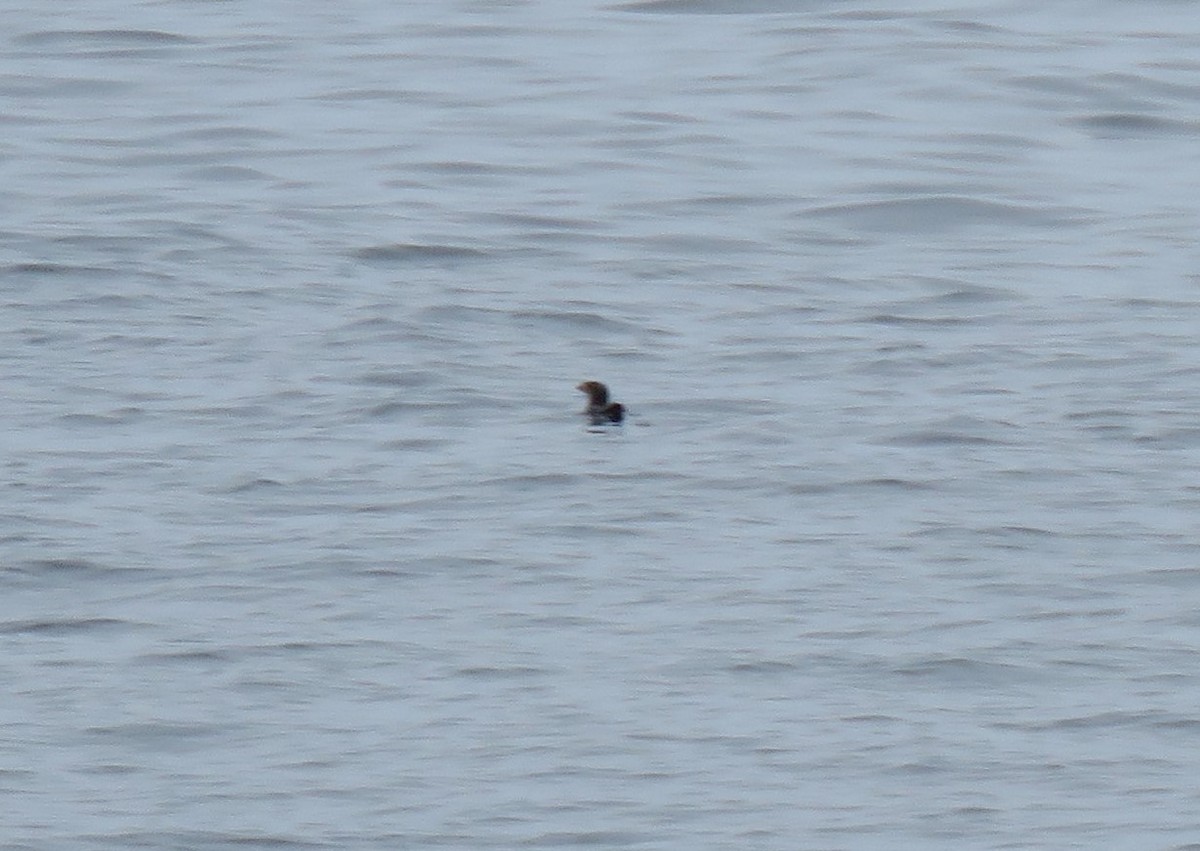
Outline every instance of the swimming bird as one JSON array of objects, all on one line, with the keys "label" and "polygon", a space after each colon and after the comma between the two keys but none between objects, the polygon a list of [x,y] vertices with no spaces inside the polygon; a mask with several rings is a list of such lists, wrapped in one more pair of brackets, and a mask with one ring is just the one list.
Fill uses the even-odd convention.
[{"label": "swimming bird", "polygon": [[587,394],[589,398],[588,406],[583,413],[590,417],[591,425],[618,424],[624,420],[624,408],[620,403],[610,402],[608,389],[603,383],[596,381],[584,381],[578,385],[577,389]]}]

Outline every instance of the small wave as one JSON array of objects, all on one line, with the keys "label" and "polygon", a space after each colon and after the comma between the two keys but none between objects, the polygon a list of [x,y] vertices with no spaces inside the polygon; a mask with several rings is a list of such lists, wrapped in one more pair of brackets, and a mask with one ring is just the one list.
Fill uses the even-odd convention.
[{"label": "small wave", "polygon": [[795,13],[808,10],[811,5],[797,0],[644,0],[639,2],[621,4],[611,7],[617,11],[652,13],[704,14],[730,15]]},{"label": "small wave", "polygon": [[382,443],[383,448],[391,451],[404,452],[430,452],[444,449],[452,445],[452,441],[440,438],[402,438]]},{"label": "small wave", "polygon": [[972,324],[980,321],[982,317],[972,316],[921,316],[903,315],[892,313],[881,313],[866,317],[863,321],[872,324],[900,326],[950,326]]},{"label": "small wave", "polygon": [[968,434],[960,432],[936,430],[926,430],[903,434],[885,441],[888,445],[901,446],[969,446],[1008,445],[1006,441],[974,434]]},{"label": "small wave", "polygon": [[0,274],[39,276],[76,276],[80,275],[101,276],[107,276],[116,274],[115,270],[102,267],[73,265],[60,263],[31,261],[9,264],[0,268]]},{"label": "small wave", "polygon": [[436,382],[436,377],[433,373],[421,371],[383,371],[375,370],[365,374],[358,379],[357,383],[369,386],[396,387],[410,388],[428,386]]},{"label": "small wave", "polygon": [[593,846],[601,848],[633,847],[647,843],[647,835],[629,832],[609,831],[578,831],[576,832],[550,832],[531,837],[521,844],[531,847],[559,847],[574,848],[582,846]]},{"label": "small wave", "polygon": [[488,214],[479,218],[519,227],[529,230],[563,232],[585,232],[595,230],[600,223],[581,219],[526,214],[504,213],[502,214]]},{"label": "small wave", "polygon": [[511,313],[514,319],[540,324],[563,325],[579,329],[612,332],[632,332],[639,329],[635,324],[612,319],[592,312],[543,310],[524,310]]},{"label": "small wave", "polygon": [[483,258],[488,256],[486,252],[462,246],[438,244],[394,243],[362,248],[351,253],[353,258],[367,262],[389,264],[459,262]]},{"label": "small wave", "polygon": [[447,406],[443,404],[421,401],[394,400],[374,405],[367,409],[367,416],[371,419],[392,419],[399,416],[418,413],[425,410]]},{"label": "small wave", "polygon": [[535,667],[515,665],[502,667],[496,666],[476,666],[462,668],[455,672],[457,676],[475,679],[500,680],[513,679],[527,680],[532,677],[547,674],[547,669]]},{"label": "small wave", "polygon": [[788,493],[799,496],[831,494],[851,490],[894,490],[907,492],[931,490],[935,486],[928,482],[885,477],[839,482],[810,482],[794,484],[786,489]]},{"label": "small wave", "polygon": [[273,180],[271,176],[257,169],[239,166],[208,166],[200,168],[193,169],[187,173],[189,177],[200,180],[223,182],[262,181]]},{"label": "small wave", "polygon": [[1188,136],[1200,133],[1200,123],[1159,117],[1141,113],[1113,113],[1095,115],[1077,119],[1075,123],[1102,138],[1120,138],[1154,136]]},{"label": "small wave", "polygon": [[23,567],[31,572],[43,572],[48,571],[68,573],[76,572],[106,571],[110,569],[86,559],[64,558],[52,558],[28,561]]},{"label": "small wave", "polygon": [[1160,713],[1145,711],[1106,711],[1090,714],[1062,718],[1038,724],[1030,724],[1026,726],[1034,729],[1051,730],[1096,729],[1108,729],[1120,727],[1140,726],[1157,723],[1157,719],[1161,717]]},{"label": "small wave", "polygon": [[12,40],[18,44],[37,46],[84,44],[101,44],[109,46],[131,46],[189,44],[197,43],[196,39],[169,32],[153,30],[102,29],[104,30],[49,30],[25,34],[16,37]]},{"label": "small wave", "polygon": [[735,662],[727,667],[728,672],[735,674],[766,674],[771,675],[784,674],[798,670],[800,666],[794,661],[785,661],[774,659],[759,659],[757,660]]},{"label": "small wave", "polygon": [[43,619],[12,621],[0,623],[0,633],[11,634],[39,633],[44,634],[61,634],[102,630],[120,626],[129,626],[129,622],[111,618],[68,618],[64,619]]},{"label": "small wave", "polygon": [[967,682],[992,682],[1028,679],[1029,670],[1017,665],[980,660],[961,657],[931,657],[897,669],[896,673],[905,676],[936,679],[962,683]]},{"label": "small wave", "polygon": [[583,481],[582,477],[574,474],[560,473],[545,473],[541,474],[526,474],[491,478],[483,481],[482,485],[495,485],[520,491],[527,491],[544,488],[548,486],[558,490],[564,487],[571,487],[579,484]]},{"label": "small wave", "polygon": [[241,482],[228,488],[226,492],[231,494],[251,492],[266,489],[270,489],[282,486],[282,482],[269,478],[259,477]]},{"label": "small wave", "polygon": [[808,210],[801,215],[822,218],[840,218],[868,230],[912,233],[951,230],[970,225],[1024,225],[1028,227],[1058,225],[1070,220],[1063,211],[949,195],[900,198],[823,206]]},{"label": "small wave", "polygon": [[108,426],[123,425],[139,420],[144,413],[144,409],[134,407],[118,409],[108,414],[76,413],[66,414],[57,418],[58,422],[71,425],[82,426]]}]

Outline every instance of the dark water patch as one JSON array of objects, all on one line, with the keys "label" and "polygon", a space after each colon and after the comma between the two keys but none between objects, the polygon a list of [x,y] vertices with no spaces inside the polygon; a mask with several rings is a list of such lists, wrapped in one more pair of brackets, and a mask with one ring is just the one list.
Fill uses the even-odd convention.
[{"label": "dark water patch", "polygon": [[930,326],[954,326],[976,324],[983,320],[983,317],[973,316],[924,316],[904,315],[893,313],[878,313],[864,318],[862,321],[872,324],[915,327]]},{"label": "dark water patch", "polygon": [[190,170],[185,173],[186,177],[198,180],[222,182],[269,181],[275,178],[257,169],[239,166],[215,165]]},{"label": "dark water patch", "polygon": [[[135,337],[124,334],[113,334],[105,336],[97,341],[100,349],[124,351],[133,348],[152,349],[173,348],[178,345],[178,340],[170,337],[149,336]],[[132,412],[136,409],[124,409]]]},{"label": "dark water patch", "polygon": [[429,103],[444,106],[446,101],[434,92],[397,87],[384,89],[368,88],[337,89],[308,96],[311,100],[335,102],[372,102],[376,101],[410,105],[416,103]]},{"label": "dark water patch", "polygon": [[820,482],[807,482],[790,485],[785,489],[788,493],[799,496],[822,495],[852,491],[895,491],[904,492],[927,491],[935,489],[936,485],[931,482],[884,477],[846,481]]},{"label": "dark water patch", "polygon": [[796,203],[794,198],[766,193],[760,195],[750,196],[732,193],[725,194],[708,194],[678,199],[661,206],[670,208],[668,215],[686,215],[694,213],[708,216],[744,212],[751,215],[757,208],[786,206],[790,209]]},{"label": "dark water patch", "polygon": [[1151,726],[1157,729],[1172,731],[1182,731],[1192,733],[1200,731],[1200,718],[1192,717],[1174,717],[1152,721]]},{"label": "dark water patch", "polygon": [[755,240],[726,237],[713,234],[662,233],[654,236],[635,237],[629,241],[640,244],[647,252],[660,252],[693,255],[708,258],[714,255],[751,254],[770,249],[765,243]]},{"label": "dark water patch", "polygon": [[1195,301],[1175,300],[1138,296],[1119,300],[1117,304],[1141,310],[1146,309],[1166,311],[1170,313],[1181,310],[1188,311],[1195,311],[1200,307],[1200,303]]},{"label": "dark water patch", "polygon": [[597,472],[589,474],[589,478],[602,481],[623,482],[628,482],[632,483],[649,481],[666,482],[696,482],[696,477],[691,474],[678,473],[666,470],[648,468],[629,472]]},{"label": "dark water patch", "polygon": [[116,777],[139,774],[145,770],[144,766],[118,763],[101,763],[81,766],[75,770],[85,775],[94,775],[104,777]]},{"label": "dark water patch", "polygon": [[933,28],[938,28],[955,33],[964,32],[974,34],[1002,35],[1008,31],[1000,26],[972,20],[956,19],[946,19],[944,20],[932,20],[929,25]]},{"label": "dark water patch", "polygon": [[0,267],[0,275],[10,274],[24,276],[63,276],[76,277],[80,276],[97,277],[111,277],[118,274],[117,270],[104,267],[75,265],[51,262],[40,262],[35,261],[10,264]]},{"label": "dark water patch", "polygon": [[209,167],[220,169],[230,159],[231,153],[225,150],[199,150],[185,151],[178,147],[167,151],[153,149],[143,145],[131,145],[127,147],[135,148],[135,152],[115,157],[108,161],[109,165],[133,167],[176,166],[196,166],[195,170],[184,173],[200,172]]},{"label": "dark water patch", "polygon": [[440,161],[426,163],[413,166],[413,170],[422,171],[444,176],[477,179],[490,176],[495,177],[524,176],[537,174],[545,170],[536,167],[503,165],[497,163],[472,161]]},{"label": "dark water patch", "polygon": [[183,723],[163,721],[144,721],[146,722],[87,727],[83,731],[93,737],[119,743],[123,747],[132,748],[137,751],[155,753],[191,753],[203,748],[211,748],[213,740],[228,735],[228,728],[217,724],[199,723]]},{"label": "dark water patch", "polygon": [[131,407],[133,408],[123,408],[106,414],[80,413],[65,414],[57,418],[58,422],[73,426],[115,426],[124,425],[141,420],[145,412],[142,408]]},{"label": "dark water patch", "polygon": [[991,534],[1001,536],[1014,536],[1048,538],[1059,537],[1059,533],[1046,528],[1012,525],[1001,525],[982,530],[985,534]]},{"label": "dark water patch", "polygon": [[389,371],[373,370],[358,378],[355,382],[362,385],[371,386],[405,388],[426,387],[436,383],[439,379],[434,373],[422,371]]},{"label": "dark water patch", "polygon": [[444,449],[454,444],[452,440],[440,438],[402,438],[382,443],[383,448],[403,452],[432,452]]},{"label": "dark water patch", "polygon": [[351,565],[343,569],[358,576],[391,581],[393,580],[414,578],[419,575],[416,571],[409,570],[394,566],[387,566],[369,565],[365,566]]},{"label": "dark water patch", "polygon": [[100,44],[112,46],[175,45],[199,43],[197,39],[159,30],[103,29],[99,30],[48,30],[24,34],[13,38],[14,43],[41,47],[60,45],[93,45]]},{"label": "dark water patch", "polygon": [[423,400],[390,400],[368,407],[365,411],[368,418],[374,420],[390,420],[425,413],[444,413],[454,411],[488,411],[495,415],[497,408],[510,408],[511,404],[494,402],[490,400],[472,401],[467,400],[453,401]]},{"label": "dark water patch", "polygon": [[887,445],[920,447],[981,446],[1008,446],[1011,442],[996,433],[1000,430],[1010,430],[1016,427],[1010,423],[986,421],[968,417],[956,417],[927,427],[898,434],[881,442]]},{"label": "dark water patch", "polygon": [[488,252],[463,246],[440,244],[395,243],[363,248],[352,252],[351,256],[356,259],[373,264],[394,264],[398,265],[411,264],[453,264],[484,259],[490,256]]},{"label": "dark water patch", "polygon": [[[106,292],[67,299],[64,303],[71,306],[96,307],[96,308],[125,310],[146,306],[148,302],[153,302],[157,300],[142,294],[131,295],[129,294],[110,292]],[[112,334],[100,338],[101,341],[117,339],[122,339],[122,335]]]},{"label": "dark water patch", "polygon": [[591,231],[607,226],[602,223],[589,220],[539,215],[504,213],[488,213],[478,217],[482,221],[492,221],[517,226],[526,229],[544,231],[578,232]]},{"label": "dark water patch", "polygon": [[800,665],[796,662],[767,659],[744,661],[738,662],[725,666],[726,672],[734,674],[752,674],[776,676],[776,675],[792,673],[801,669]]},{"label": "dark water patch", "polygon": [[693,116],[684,114],[653,111],[627,111],[619,113],[619,117],[633,121],[637,121],[658,124],[674,125],[679,124],[697,124],[701,121]]},{"label": "dark water patch", "polygon": [[114,572],[114,569],[86,559],[59,558],[32,560],[22,563],[19,569],[36,574],[68,574],[85,573],[89,574]]},{"label": "dark water patch", "polygon": [[198,407],[190,410],[190,414],[198,420],[219,423],[236,423],[244,421],[263,421],[274,415],[275,411],[263,405],[248,404],[239,406],[234,405],[206,407]]},{"label": "dark water patch", "polygon": [[528,837],[519,844],[523,847],[548,847],[553,848],[566,847],[627,848],[641,847],[648,842],[648,835],[625,831],[568,831],[566,832],[547,832]]},{"label": "dark water patch", "polygon": [[[407,559],[397,565],[402,569],[412,572],[444,574],[442,573],[471,575],[478,572],[490,572],[505,565],[501,559],[483,556],[467,556],[447,555]],[[440,500],[445,505],[447,500]]]},{"label": "dark water patch", "polygon": [[621,538],[635,538],[644,534],[640,526],[624,524],[601,523],[587,525],[581,524],[560,524],[549,527],[555,534],[564,536],[569,539],[598,539]]},{"label": "dark water patch", "polygon": [[249,479],[229,487],[223,491],[230,494],[247,493],[268,490],[283,487],[283,483],[274,479],[258,477],[258,478]]},{"label": "dark water patch", "polygon": [[252,141],[273,142],[287,137],[282,132],[253,127],[230,125],[207,126],[175,132],[167,137],[176,140],[188,140],[208,142],[248,142]]},{"label": "dark water patch", "polygon": [[1190,567],[1188,568],[1164,568],[1147,570],[1144,574],[1139,574],[1139,579],[1173,587],[1182,587],[1191,588],[1200,585],[1200,568]]},{"label": "dark water patch", "polygon": [[664,14],[698,14],[727,15],[782,14],[823,10],[828,7],[828,0],[824,3],[816,3],[809,0],[643,0],[645,1],[614,5],[608,8],[616,11]]},{"label": "dark water patch", "polygon": [[498,308],[477,307],[463,304],[437,304],[422,309],[418,314],[418,319],[423,327],[434,325],[492,324],[509,316],[508,311]]},{"label": "dark water patch", "polygon": [[1076,78],[1053,75],[1027,75],[1011,78],[1010,84],[1017,87],[1043,93],[1051,94],[1059,97],[1066,96],[1091,99],[1099,97],[1103,94],[1100,88],[1092,84],[1084,82]]},{"label": "dark water patch", "polygon": [[558,490],[565,487],[574,487],[585,481],[583,477],[571,474],[555,473],[545,474],[528,474],[490,478],[481,482],[482,485],[495,485],[520,491],[529,491],[542,489],[548,487]]},{"label": "dark water patch", "polygon": [[1200,122],[1166,118],[1140,113],[1106,113],[1075,119],[1073,123],[1088,131],[1097,138],[1139,138],[1159,136],[1191,136],[1200,133]]},{"label": "dark water patch", "polygon": [[98,617],[97,618],[36,619],[0,622],[0,634],[32,634],[63,635],[79,633],[98,632],[132,626],[131,622],[118,619]]},{"label": "dark water patch", "polygon": [[636,324],[606,317],[593,312],[550,310],[518,310],[509,314],[523,324],[558,325],[571,329],[616,333],[621,332],[631,333],[641,330]]},{"label": "dark water patch", "polygon": [[525,680],[532,677],[543,676],[549,673],[548,669],[528,666],[515,665],[506,667],[492,666],[477,666],[461,668],[455,671],[453,675],[472,679],[481,680]]},{"label": "dark water patch", "polygon": [[923,297],[910,300],[906,304],[927,306],[991,304],[1012,301],[1019,298],[1018,294],[1011,290],[1003,288],[973,284],[953,279],[930,277],[913,277],[908,279],[915,284],[940,291]]},{"label": "dark water patch", "polygon": [[[415,32],[435,38],[493,38],[526,34],[525,30],[503,25],[493,24],[470,24],[466,23],[456,24],[439,23],[415,28]],[[524,63],[513,62],[522,66]]]},{"label": "dark water patch", "polygon": [[1102,730],[1120,728],[1150,726],[1165,713],[1150,711],[1126,711],[1114,710],[1061,718],[1042,722],[1029,722],[1019,725],[999,724],[1000,727],[1010,727],[1031,730],[1055,731],[1072,730]]},{"label": "dark water patch", "polygon": [[933,657],[894,669],[896,674],[906,677],[937,680],[943,684],[975,685],[1027,680],[1031,673],[1025,668],[1013,664],[984,661],[962,657]]},{"label": "dark water patch", "polygon": [[931,490],[935,488],[934,484],[929,482],[895,478],[873,478],[849,482],[847,486],[856,488],[911,491],[916,490]]},{"label": "dark water patch", "polygon": [[771,364],[778,364],[784,366],[796,364],[810,338],[787,338],[775,337],[767,340],[758,334],[735,334],[721,339],[716,354],[710,355],[711,359],[722,364],[729,364],[741,369],[741,364],[747,364],[752,369]]},{"label": "dark water patch", "polygon": [[[110,840],[113,848],[187,849],[191,851],[227,851],[231,848],[262,849],[302,849],[337,849],[341,851],[347,847],[346,842],[326,842],[263,831],[155,831],[124,832],[102,837],[88,837],[94,839]],[[395,841],[381,841],[378,847],[402,847],[404,843],[395,837]]]},{"label": "dark water patch", "polygon": [[1069,422],[1083,422],[1121,420],[1128,422],[1133,421],[1139,416],[1136,411],[1113,409],[1109,408],[1083,411],[1069,412],[1063,415],[1063,419]]},{"label": "dark water patch", "polygon": [[[598,618],[579,615],[571,615],[558,614],[554,615],[531,615],[526,618],[527,624],[555,630],[577,630],[597,627],[604,622]],[[567,575],[563,575],[554,578],[573,583],[575,578]],[[535,581],[540,583],[546,581],[545,576],[540,573]]]},{"label": "dark water patch", "polygon": [[1155,434],[1144,434],[1133,437],[1132,441],[1138,445],[1162,449],[1183,449],[1190,448],[1200,445],[1200,426],[1190,426],[1179,428],[1163,430]]},{"label": "dark water patch", "polygon": [[234,661],[234,657],[229,653],[223,650],[201,649],[193,649],[170,652],[162,652],[143,654],[137,657],[139,662],[155,664],[166,664],[204,662],[224,663]]},{"label": "dark water patch", "polygon": [[892,199],[896,200],[949,197],[956,198],[986,198],[992,190],[988,183],[982,182],[968,182],[956,181],[952,183],[927,180],[897,180],[893,179],[872,181],[863,185],[856,194],[861,197],[868,197],[877,201]]},{"label": "dark water patch", "polygon": [[122,81],[91,78],[52,78],[31,77],[18,80],[5,80],[3,90],[10,97],[53,99],[58,98],[101,97],[113,97],[127,93],[135,88],[134,84]]},{"label": "dark water patch", "polygon": [[1009,148],[1020,151],[1024,151],[1040,149],[1052,149],[1053,146],[1032,136],[997,133],[967,133],[965,134],[952,134],[946,137],[948,140],[970,145],[976,145],[995,148]]},{"label": "dark water patch", "polygon": [[933,430],[927,430],[907,433],[880,441],[883,445],[922,447],[988,445],[1004,445],[1005,442],[990,438],[953,432]]},{"label": "dark water patch", "polygon": [[669,400],[664,403],[674,415],[722,419],[728,416],[739,415],[763,415],[780,413],[784,409],[781,403],[767,399],[747,399],[700,397],[690,397],[683,400]]},{"label": "dark water patch", "polygon": [[[829,11],[829,18],[837,20],[879,22],[890,21],[910,17],[916,14],[903,9],[895,10],[890,10],[866,8],[867,9],[854,9],[842,12]],[[831,0],[832,3],[838,0]]]},{"label": "dark water patch", "polygon": [[[54,237],[50,241],[56,247],[61,246],[71,250],[89,251],[109,257],[127,258],[131,261],[142,256],[146,250],[147,234],[143,233],[136,236],[115,236],[91,232]],[[142,227],[149,226],[147,221]]]},{"label": "dark water patch", "polygon": [[[380,316],[369,316],[364,318],[356,319],[339,326],[335,330],[339,332],[352,332],[367,331],[376,334],[382,333],[383,339],[394,340],[403,339],[408,331],[414,326],[410,323]],[[361,346],[357,335],[351,337],[336,339],[326,344],[334,347],[348,345]]]}]

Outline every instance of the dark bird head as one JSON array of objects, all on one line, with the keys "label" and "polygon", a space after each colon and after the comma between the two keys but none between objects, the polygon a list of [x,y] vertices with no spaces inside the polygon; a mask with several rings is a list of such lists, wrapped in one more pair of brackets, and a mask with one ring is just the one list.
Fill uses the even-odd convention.
[{"label": "dark bird head", "polygon": [[584,381],[577,386],[577,389],[587,394],[589,398],[589,409],[594,408],[602,408],[608,405],[608,389],[603,383],[595,381]]}]

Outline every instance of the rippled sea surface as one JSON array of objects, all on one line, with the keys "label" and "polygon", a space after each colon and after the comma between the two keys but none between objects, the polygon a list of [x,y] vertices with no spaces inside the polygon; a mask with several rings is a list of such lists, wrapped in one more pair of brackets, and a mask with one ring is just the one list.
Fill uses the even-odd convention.
[{"label": "rippled sea surface", "polygon": [[[0,418],[0,849],[620,848],[643,849],[1197,849],[1200,758],[1200,278],[1200,24],[1190,3],[800,0],[256,3],[98,0],[78,7],[19,3],[0,12]],[[631,413],[623,427],[588,429],[576,383],[605,380]]]}]

